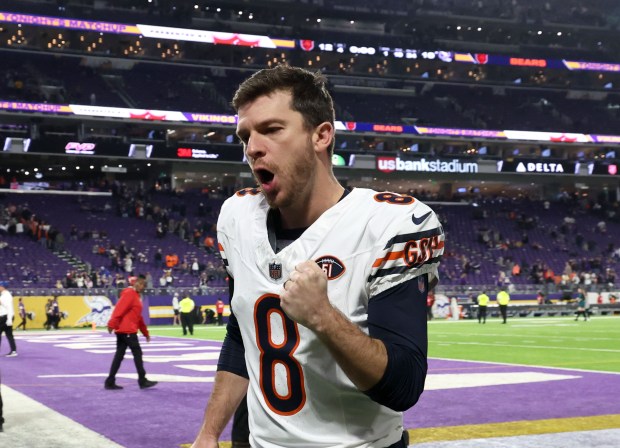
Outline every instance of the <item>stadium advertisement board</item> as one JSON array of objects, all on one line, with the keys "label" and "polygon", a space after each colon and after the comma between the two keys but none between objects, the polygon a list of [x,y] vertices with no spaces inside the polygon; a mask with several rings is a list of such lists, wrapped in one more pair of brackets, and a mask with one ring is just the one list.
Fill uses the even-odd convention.
[{"label": "stadium advertisement board", "polygon": [[619,174],[620,167],[620,163],[612,163],[594,162],[589,164],[588,165],[588,170],[589,174],[596,175],[608,175],[615,176]]},{"label": "stadium advertisement board", "polygon": [[45,308],[48,299],[56,298],[58,302],[61,318],[59,324],[60,327],[91,327],[93,323],[99,327],[105,327],[111,315],[113,305],[111,299],[106,296],[100,295],[87,296],[75,295],[43,296],[22,296],[14,295],[14,306],[17,310],[18,299],[22,298],[26,311],[30,315],[26,326],[30,329],[40,329],[44,327],[47,318]]},{"label": "stadium advertisement board", "polygon": [[[225,144],[214,144],[210,145],[202,144],[170,146],[160,143],[144,145],[123,143],[103,140],[78,142],[64,138],[45,137],[45,138],[32,141],[29,152],[33,153],[62,154],[80,157],[87,156],[99,156],[110,157],[168,159],[183,160],[181,159],[232,162],[244,162],[243,148],[239,145]],[[138,147],[144,147],[144,154],[139,155]]]},{"label": "stadium advertisement board", "polygon": [[575,162],[555,161],[544,161],[532,159],[516,159],[512,160],[501,160],[497,162],[497,172],[510,173],[535,174],[579,174],[579,166]]},{"label": "stadium advertisement board", "polygon": [[244,155],[242,147],[238,145],[228,145],[224,146],[214,145],[208,146],[181,146],[176,149],[176,158],[181,159],[205,160],[214,161],[239,162],[244,162]]},{"label": "stadium advertisement board", "polygon": [[452,173],[479,173],[479,167],[477,162],[463,162],[458,159],[428,159],[424,158],[416,159],[402,159],[398,156],[378,156],[376,159],[376,169],[385,173],[390,173],[395,171],[414,172]]}]

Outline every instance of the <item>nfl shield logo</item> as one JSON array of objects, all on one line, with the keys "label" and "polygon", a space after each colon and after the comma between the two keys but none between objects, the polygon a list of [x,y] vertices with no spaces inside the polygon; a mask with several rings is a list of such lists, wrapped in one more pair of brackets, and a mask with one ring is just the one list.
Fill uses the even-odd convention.
[{"label": "nfl shield logo", "polygon": [[281,263],[277,263],[274,261],[275,262],[269,264],[269,274],[271,279],[275,280],[279,280],[282,276],[282,265]]},{"label": "nfl shield logo", "polygon": [[424,276],[419,276],[418,279],[418,288],[420,292],[420,293],[424,293],[426,289],[425,280]]}]

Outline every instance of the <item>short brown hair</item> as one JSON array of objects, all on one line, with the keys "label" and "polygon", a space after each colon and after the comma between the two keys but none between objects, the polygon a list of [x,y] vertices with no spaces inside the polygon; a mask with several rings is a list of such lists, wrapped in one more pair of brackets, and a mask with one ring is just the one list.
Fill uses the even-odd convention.
[{"label": "short brown hair", "polygon": [[[292,96],[291,109],[300,113],[303,117],[306,128],[310,130],[324,122],[329,122],[334,126],[335,116],[333,100],[327,89],[327,78],[319,72],[311,72],[302,68],[285,65],[279,65],[273,68],[263,69],[257,72],[240,84],[232,100],[232,105],[236,112],[243,106],[262,96],[268,95],[277,91],[290,91]],[[330,145],[330,155],[334,153],[335,137]]]}]

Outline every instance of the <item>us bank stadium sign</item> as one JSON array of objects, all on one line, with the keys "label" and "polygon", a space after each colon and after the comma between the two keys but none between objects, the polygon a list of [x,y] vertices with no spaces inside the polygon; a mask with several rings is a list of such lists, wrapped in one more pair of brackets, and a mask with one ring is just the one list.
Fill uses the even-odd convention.
[{"label": "us bank stadium sign", "polygon": [[531,160],[513,160],[507,161],[503,160],[497,162],[497,172],[518,173],[524,173],[533,174],[537,173],[544,174],[579,174],[579,166],[573,162],[563,162],[557,161],[553,162],[549,161]]},{"label": "us bank stadium sign", "polygon": [[425,172],[448,173],[479,173],[479,166],[477,162],[462,162],[458,159],[449,160],[433,159],[429,159],[423,158],[415,160],[405,160],[395,156],[391,157],[385,156],[380,156],[376,158],[376,164],[377,170],[386,173],[397,171],[406,172]]}]

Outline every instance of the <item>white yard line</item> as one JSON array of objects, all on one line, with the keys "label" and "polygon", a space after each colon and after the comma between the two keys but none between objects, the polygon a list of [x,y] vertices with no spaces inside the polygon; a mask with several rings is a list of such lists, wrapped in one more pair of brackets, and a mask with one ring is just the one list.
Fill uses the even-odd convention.
[{"label": "white yard line", "polygon": [[124,447],[51,409],[44,405],[9,387],[2,385],[1,390],[4,407],[4,432],[0,433],[0,446],[9,448],[30,448],[34,447],[57,448],[122,448]]}]

